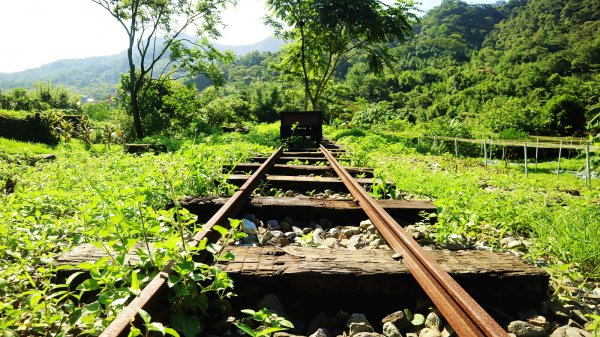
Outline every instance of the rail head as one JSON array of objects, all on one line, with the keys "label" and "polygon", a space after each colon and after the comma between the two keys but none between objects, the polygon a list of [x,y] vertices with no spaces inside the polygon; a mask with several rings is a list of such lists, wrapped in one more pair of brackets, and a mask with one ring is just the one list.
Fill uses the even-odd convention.
[{"label": "rail head", "polygon": [[[257,187],[259,182],[274,164],[282,152],[282,147],[279,147],[254,173],[222,207],[207,221],[202,230],[194,235],[194,237],[187,243],[192,247],[196,247],[203,239],[208,238],[215,241],[220,237],[217,232],[211,229],[216,225],[227,225],[228,218],[239,212],[239,211],[248,200],[253,190]],[[169,276],[173,271],[172,267],[174,262],[172,260],[162,271],[158,273],[142,291],[124,308],[110,325],[101,333],[100,337],[108,337],[127,336],[132,322],[134,322],[139,311],[149,305],[157,296],[167,289],[167,281]]]},{"label": "rail head", "polygon": [[395,220],[381,207],[377,203],[338,162],[335,158],[322,144],[320,149],[350,192],[363,208],[365,212],[384,238],[396,253],[402,254],[403,262],[448,322],[461,337],[508,337],[508,334],[440,265],[435,262],[417,242],[413,240]]}]

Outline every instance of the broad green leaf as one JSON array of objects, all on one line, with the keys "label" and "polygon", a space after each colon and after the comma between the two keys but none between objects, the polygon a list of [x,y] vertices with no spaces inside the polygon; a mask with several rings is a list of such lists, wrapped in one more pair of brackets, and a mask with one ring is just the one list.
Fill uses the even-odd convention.
[{"label": "broad green leaf", "polygon": [[217,254],[221,248],[221,246],[216,244],[210,243],[212,244],[208,244],[206,249],[212,254]]},{"label": "broad green leaf", "polygon": [[97,280],[95,279],[88,279],[81,283],[77,288],[77,290],[88,291],[92,291],[100,289],[100,286]]},{"label": "broad green leaf", "polygon": [[411,324],[416,325],[414,326],[419,326],[424,324],[425,323],[425,319],[424,315],[420,314],[415,314],[412,320],[411,319]]},{"label": "broad green leaf", "polygon": [[223,227],[218,225],[214,225],[212,229],[220,233],[223,237],[227,235],[228,231],[228,230]]},{"label": "broad green leaf", "polygon": [[131,274],[131,287],[128,289],[132,292],[131,293],[137,296],[140,292],[140,285],[138,280],[137,273],[134,269]]},{"label": "broad green leaf", "polygon": [[84,273],[80,271],[81,272],[76,272],[70,275],[67,279],[65,283],[68,285],[70,285],[76,277]]},{"label": "broad green leaf", "polygon": [[143,320],[146,324],[149,324],[151,320],[151,316],[145,311],[142,309],[138,309],[138,313]]},{"label": "broad green leaf", "polygon": [[158,322],[153,322],[146,325],[149,331],[153,331],[160,332],[164,337],[166,330],[165,332],[165,328],[163,324]]},{"label": "broad green leaf", "polygon": [[278,322],[284,327],[288,328],[293,329],[294,327],[293,323],[287,320],[283,319]]},{"label": "broad green leaf", "polygon": [[256,333],[255,337],[266,336],[271,336],[269,335],[275,332],[286,330],[285,328],[277,327],[271,327],[258,331],[260,332]]},{"label": "broad green leaf", "polygon": [[168,278],[167,283],[169,288],[171,288],[177,284],[181,279],[179,276],[174,275],[170,275]]},{"label": "broad green leaf", "polygon": [[238,329],[242,330],[245,333],[251,336],[252,337],[256,337],[257,335],[250,327],[242,323],[234,323]]},{"label": "broad green leaf", "polygon": [[171,314],[169,318],[170,324],[174,329],[182,332],[185,337],[195,337],[203,331],[204,327],[204,323],[199,319],[197,315],[188,315],[181,313]]},{"label": "broad green leaf", "polygon": [[131,327],[129,332],[128,337],[133,337],[142,336],[142,334],[141,330],[135,327]]}]

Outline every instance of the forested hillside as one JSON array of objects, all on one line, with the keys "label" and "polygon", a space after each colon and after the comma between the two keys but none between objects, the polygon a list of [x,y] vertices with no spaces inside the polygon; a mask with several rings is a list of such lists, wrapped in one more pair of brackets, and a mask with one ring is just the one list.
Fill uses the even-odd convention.
[{"label": "forested hillside", "polygon": [[[48,81],[55,85],[64,86],[77,93],[96,98],[103,98],[116,92],[116,88],[120,78],[120,74],[126,72],[128,67],[126,51],[115,55],[94,57],[82,59],[62,60],[37,68],[14,73],[0,73],[0,89],[8,89],[22,87],[32,87],[35,83]],[[252,51],[268,51],[273,52],[278,50],[283,42],[274,38],[268,38],[255,44],[234,46],[232,45],[214,44],[218,50],[232,50],[235,55],[244,55]]]},{"label": "forested hillside", "polygon": [[[371,73],[364,58],[351,59],[341,66],[326,94],[324,107],[330,119],[338,118],[368,124],[399,118],[414,122],[425,122],[442,119],[445,125],[448,120],[477,129],[503,133],[507,136],[526,133],[545,135],[567,135],[584,132],[586,125],[585,112],[598,103],[600,90],[600,2],[593,0],[519,0],[491,5],[470,5],[457,0],[445,0],[442,5],[430,11],[415,28],[415,37],[407,43],[395,46],[392,51],[397,58],[393,69],[380,76]],[[252,53],[224,67],[228,84],[222,92],[222,101],[243,107],[242,101],[249,104],[251,110],[273,111],[304,107],[302,88],[285,69],[278,69],[278,55]],[[273,113],[266,113],[267,121],[274,118]]]},{"label": "forested hillside", "polygon": [[[365,125],[400,120],[400,124],[432,122],[438,134],[449,133],[465,136],[478,131],[501,133],[507,138],[525,134],[550,135],[582,134],[590,128],[586,123],[597,113],[592,109],[600,103],[600,3],[596,0],[515,0],[475,6],[458,0],[444,0],[441,5],[428,12],[414,27],[414,35],[407,43],[392,44],[391,52],[395,59],[392,67],[379,76],[370,72],[367,57],[359,55],[342,62],[322,98],[321,109],[325,111],[327,121],[349,122]],[[281,61],[281,52],[253,52],[236,58],[232,63],[221,65],[225,80],[225,86],[216,89],[203,75],[194,81],[202,93],[188,106],[195,107],[207,124],[238,123],[245,121],[275,121],[278,111],[309,108],[301,81]],[[80,93],[92,94],[115,92],[119,69],[127,61],[123,54],[109,58],[101,58],[54,64],[39,70],[44,76],[36,78],[67,85]],[[26,83],[32,71],[0,77],[0,83]]]}]

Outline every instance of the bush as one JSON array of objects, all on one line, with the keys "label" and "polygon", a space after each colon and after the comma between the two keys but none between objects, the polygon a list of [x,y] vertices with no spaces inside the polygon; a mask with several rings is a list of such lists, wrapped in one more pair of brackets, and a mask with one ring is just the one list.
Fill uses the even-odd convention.
[{"label": "bush", "polygon": [[541,134],[563,136],[567,136],[582,133],[585,129],[586,125],[585,114],[585,109],[581,101],[574,96],[566,94],[565,95],[555,96],[546,103],[544,107],[544,114],[546,127],[541,132]]},{"label": "bush", "polygon": [[52,112],[38,113],[32,113],[0,110],[0,137],[23,141],[32,142],[43,143],[51,145],[57,145],[59,140],[57,135],[53,131],[53,126],[58,122],[58,115]]},{"label": "bush", "polygon": [[510,129],[504,130],[499,133],[498,136],[499,139],[508,140],[523,140],[528,138],[528,133],[515,129],[511,128]]},{"label": "bush", "polygon": [[353,125],[362,126],[372,125],[379,124],[383,124],[395,118],[396,114],[392,108],[391,103],[384,101],[376,103],[369,104],[363,109],[359,110],[354,116],[351,122]]}]

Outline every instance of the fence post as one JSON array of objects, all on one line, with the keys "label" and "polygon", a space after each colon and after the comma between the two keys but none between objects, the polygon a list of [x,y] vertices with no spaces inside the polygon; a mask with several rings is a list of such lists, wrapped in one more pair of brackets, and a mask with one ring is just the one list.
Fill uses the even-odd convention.
[{"label": "fence post", "polygon": [[586,145],[586,185],[589,187],[591,187],[591,175],[590,154],[589,145]]},{"label": "fence post", "polygon": [[561,140],[559,148],[558,160],[557,165],[557,178],[559,177],[560,171],[560,164],[562,152],[562,140]]},{"label": "fence post", "polygon": [[527,144],[525,141],[524,146],[524,159],[525,169],[526,179],[528,176],[528,166],[527,159],[528,161],[527,154]]},{"label": "fence post", "polygon": [[535,157],[535,171],[537,174],[538,162],[538,158],[539,142],[539,138],[536,138],[536,142]]},{"label": "fence post", "polygon": [[490,136],[490,140],[489,153],[489,160],[491,164],[493,157],[493,136]]},{"label": "fence post", "polygon": [[454,139],[455,147],[455,156],[457,160],[458,158],[458,147],[457,138]]},{"label": "fence post", "polygon": [[483,140],[483,146],[484,154],[483,158],[484,156],[484,162],[486,168],[487,166],[487,144],[486,140]]}]

